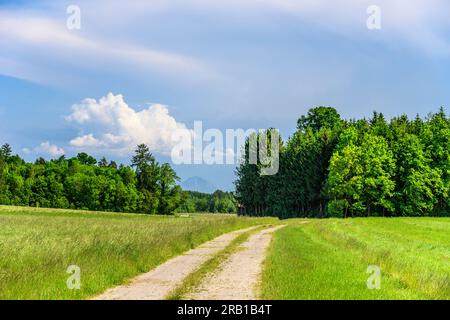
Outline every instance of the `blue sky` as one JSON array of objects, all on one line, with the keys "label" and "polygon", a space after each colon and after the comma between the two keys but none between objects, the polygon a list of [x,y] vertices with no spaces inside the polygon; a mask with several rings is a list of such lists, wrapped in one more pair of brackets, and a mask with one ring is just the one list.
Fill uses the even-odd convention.
[{"label": "blue sky", "polygon": [[[450,22],[448,18],[450,2],[442,0],[426,1],[412,0],[382,1],[266,0],[164,0],[123,2],[102,1],[0,1],[0,143],[8,141],[19,154],[30,161],[40,155],[50,159],[63,152],[69,156],[85,151],[127,163],[133,144],[141,139],[152,146],[152,150],[160,161],[171,161],[166,151],[170,149],[169,134],[177,127],[192,128],[194,120],[201,120],[205,128],[231,129],[277,127],[285,138],[294,131],[297,118],[311,107],[318,105],[333,105],[345,118],[370,116],[373,110],[381,111],[388,117],[404,113],[413,116],[418,113],[424,115],[450,103]],[[232,189],[234,165],[180,165],[175,167],[182,179],[197,175],[224,189]],[[367,6],[377,4],[381,10],[381,30],[369,30],[366,26]],[[72,3],[81,8],[81,30],[66,29],[67,8]]]}]

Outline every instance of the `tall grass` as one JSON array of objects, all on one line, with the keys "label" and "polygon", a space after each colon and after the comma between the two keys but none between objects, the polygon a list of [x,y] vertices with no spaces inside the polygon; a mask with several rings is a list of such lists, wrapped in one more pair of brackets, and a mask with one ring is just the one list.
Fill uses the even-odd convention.
[{"label": "tall grass", "polygon": [[[188,217],[172,217],[131,214],[105,213],[13,207],[0,207],[0,299],[80,299],[92,297],[110,287],[123,283],[139,273],[146,272],[170,258],[188,250],[223,233],[253,225],[274,222],[270,217],[261,219],[237,217],[233,215],[192,215]],[[81,290],[68,290],[66,283],[69,276],[66,272],[69,265],[78,265],[81,271]]]},{"label": "tall grass", "polygon": [[[360,218],[343,220],[316,220],[304,225],[294,223],[276,233],[265,267],[262,284],[263,298],[270,299],[450,299],[450,218]],[[367,269],[370,264],[381,267],[381,289],[368,290],[366,282],[369,276]]]}]

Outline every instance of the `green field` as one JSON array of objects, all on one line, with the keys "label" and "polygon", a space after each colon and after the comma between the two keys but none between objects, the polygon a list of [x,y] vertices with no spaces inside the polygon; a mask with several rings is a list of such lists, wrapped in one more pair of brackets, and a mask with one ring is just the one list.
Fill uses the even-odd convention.
[{"label": "green field", "polygon": [[[450,299],[450,218],[359,218],[357,219],[345,219],[313,220],[306,224],[291,221],[290,225],[276,233],[266,261],[262,284],[263,299]],[[381,285],[379,290],[375,289],[369,290],[366,283],[370,274],[366,272],[369,265],[377,265],[381,270]]]},{"label": "green field", "polygon": [[[223,233],[252,225],[277,221],[271,218],[263,218],[259,219],[239,217],[232,215],[195,215],[188,217],[157,216],[134,214],[102,213],[0,206],[0,299],[80,299],[92,297],[110,287],[120,284],[138,274],[145,272],[172,257],[188,250]],[[66,285],[66,281],[69,276],[66,272],[69,265],[78,265],[81,270],[81,290],[69,290]]]},{"label": "green field", "polygon": [[[167,260],[223,233],[253,225],[279,223],[274,218],[252,218],[227,215],[198,214],[187,217],[89,212],[0,206],[0,299],[83,299],[92,297],[108,288],[125,282],[136,275],[145,272]],[[356,218],[358,219],[282,220],[286,227],[276,232],[265,263],[261,286],[262,298],[267,299],[450,299],[450,219],[442,218]],[[81,270],[81,290],[69,290],[65,283],[69,276],[66,272],[68,265],[78,265]],[[381,289],[369,290],[365,284],[370,275],[366,272],[369,264],[381,267]],[[215,265],[213,259],[209,266]]]}]

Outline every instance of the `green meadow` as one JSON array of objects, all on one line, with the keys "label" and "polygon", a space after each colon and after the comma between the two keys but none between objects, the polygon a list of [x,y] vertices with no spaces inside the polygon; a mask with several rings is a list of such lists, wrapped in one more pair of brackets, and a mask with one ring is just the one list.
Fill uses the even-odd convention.
[{"label": "green meadow", "polygon": [[[310,220],[306,225],[297,220],[291,221],[288,226],[276,233],[266,261],[262,282],[262,298],[267,299],[450,299],[450,218],[357,218],[347,219]],[[368,289],[367,281],[373,274],[368,266],[377,266],[381,272],[379,289]],[[373,282],[368,282],[373,288]]]},{"label": "green meadow", "polygon": [[[366,218],[344,219],[293,219],[280,221],[273,218],[239,217],[235,215],[209,214],[197,214],[186,216],[165,216],[78,211],[0,206],[0,299],[89,299],[109,288],[124,283],[137,275],[147,271],[167,260],[223,233],[255,225],[282,223],[287,225],[275,233],[265,261],[260,287],[262,299],[450,299],[450,218]],[[68,290],[66,283],[69,276],[66,269],[71,265],[79,265],[81,273],[81,290]],[[380,289],[367,289],[367,279],[372,275],[366,271],[369,266],[377,266],[381,269]],[[211,261],[220,261],[220,256]]]},{"label": "green meadow", "polygon": [[[170,258],[186,251],[223,233],[258,224],[274,222],[274,218],[249,218],[232,215],[211,214],[191,215],[189,217],[90,212],[63,210],[0,206],[0,299],[83,299],[92,297],[110,287],[121,284],[133,277],[149,270]],[[81,290],[68,290],[66,283],[68,277],[67,268],[72,265],[79,266],[81,273]]]}]

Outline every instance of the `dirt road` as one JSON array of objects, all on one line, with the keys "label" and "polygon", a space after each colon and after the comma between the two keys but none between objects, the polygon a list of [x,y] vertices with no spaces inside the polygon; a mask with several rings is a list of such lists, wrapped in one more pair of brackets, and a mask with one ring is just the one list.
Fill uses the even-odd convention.
[{"label": "dirt road", "polygon": [[247,241],[242,244],[240,249],[236,252],[222,265],[220,269],[203,280],[196,290],[186,296],[187,299],[200,300],[253,300],[258,299],[258,294],[257,290],[262,270],[262,265],[265,258],[266,252],[272,237],[272,233],[284,226],[277,226],[271,228],[262,230],[251,236]]},{"label": "dirt road", "polygon": [[[248,240],[240,245],[239,249],[230,256],[219,269],[204,278],[193,292],[187,294],[186,299],[215,299],[224,300],[247,299],[258,299],[257,289],[264,259],[272,237],[272,233],[283,226],[276,226],[257,231],[250,236]],[[168,261],[149,272],[138,276],[128,284],[112,288],[93,299],[99,300],[160,300],[164,299],[183,283],[187,276],[197,270],[217,253],[224,249],[238,236],[257,227],[252,227],[222,235],[217,238]]]},{"label": "dirt road", "polygon": [[159,300],[163,299],[169,294],[191,273],[195,271],[205,262],[218,252],[224,249],[234,239],[239,235],[257,227],[251,227],[222,235],[180,256],[174,258],[166,262],[147,273],[141,275],[137,277],[128,284],[116,287],[108,290],[104,293],[94,298],[96,300]]}]

